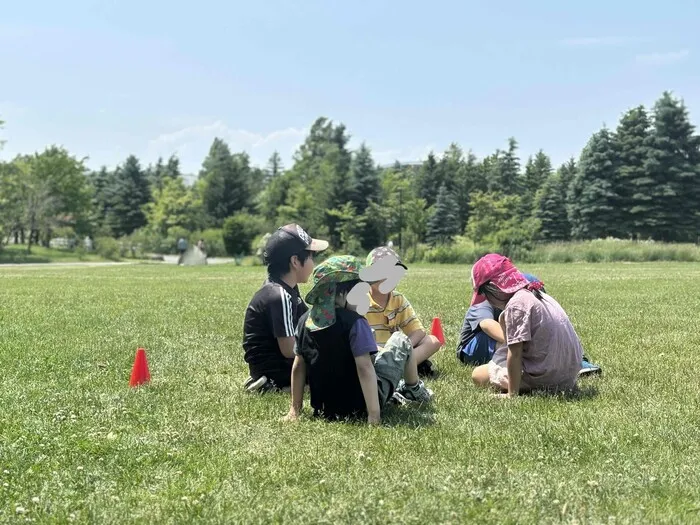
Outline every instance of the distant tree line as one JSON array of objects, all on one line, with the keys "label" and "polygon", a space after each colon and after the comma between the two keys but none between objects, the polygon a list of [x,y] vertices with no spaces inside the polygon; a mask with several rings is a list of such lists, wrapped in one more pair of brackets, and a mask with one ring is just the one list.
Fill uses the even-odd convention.
[{"label": "distant tree line", "polygon": [[608,237],[676,242],[697,242],[700,235],[700,141],[683,102],[665,91],[649,112],[642,105],[625,112],[614,130],[605,127],[593,134],[578,158],[572,158],[555,170],[548,155],[542,150],[524,160],[519,157],[517,140],[510,138],[505,147],[482,159],[454,144],[441,154],[430,153],[422,163],[381,167],[373,160],[370,148],[364,143],[352,152],[348,146],[351,137],[343,124],[318,118],[287,169],[276,152],[263,169],[252,165],[247,152],[232,153],[223,139],[215,138],[193,184],[186,184],[176,155],[144,167],[133,154],[115,169],[87,170],[86,159],[78,159],[63,148],[54,146],[0,163],[0,227],[3,243],[47,244],[56,235],[66,235],[139,239],[153,249],[173,250],[176,236],[198,234],[220,239],[224,250],[235,255],[253,252],[256,238],[282,224],[297,221],[314,235],[328,238],[334,249],[357,254],[390,240],[405,250],[421,245],[448,246],[458,236],[505,251],[542,242],[595,239]]}]

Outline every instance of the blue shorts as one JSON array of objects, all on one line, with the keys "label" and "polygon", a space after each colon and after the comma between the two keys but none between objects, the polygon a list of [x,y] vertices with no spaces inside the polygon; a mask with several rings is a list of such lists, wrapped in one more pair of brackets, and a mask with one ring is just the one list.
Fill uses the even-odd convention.
[{"label": "blue shorts", "polygon": [[497,342],[485,333],[480,330],[473,339],[468,342],[464,347],[458,349],[457,356],[462,363],[472,365],[480,365],[488,363],[491,359],[495,351]]}]

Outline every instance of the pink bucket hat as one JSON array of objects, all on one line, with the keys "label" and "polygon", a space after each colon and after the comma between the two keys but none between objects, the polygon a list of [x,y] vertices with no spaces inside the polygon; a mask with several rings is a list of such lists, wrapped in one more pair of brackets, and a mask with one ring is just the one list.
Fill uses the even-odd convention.
[{"label": "pink bucket hat", "polygon": [[471,272],[472,283],[474,292],[471,303],[472,306],[480,303],[486,300],[485,296],[478,293],[478,289],[484,284],[491,281],[498,289],[505,293],[514,293],[522,288],[535,289],[541,288],[542,283],[536,281],[531,283],[512,263],[507,257],[499,254],[487,254],[477,261],[473,266]]}]

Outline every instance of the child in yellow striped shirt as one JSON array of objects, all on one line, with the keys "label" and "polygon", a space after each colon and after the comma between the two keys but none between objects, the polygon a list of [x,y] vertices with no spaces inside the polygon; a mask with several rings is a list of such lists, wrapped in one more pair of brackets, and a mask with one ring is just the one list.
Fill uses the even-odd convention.
[{"label": "child in yellow striped shirt", "polygon": [[393,250],[384,246],[373,249],[368,256],[362,279],[370,283],[370,308],[365,316],[374,332],[376,344],[382,348],[394,332],[401,331],[410,339],[413,346],[413,355],[418,365],[418,370],[421,375],[434,375],[435,371],[429,358],[438,351],[441,345],[436,336],[427,334],[423,325],[417,316],[409,300],[401,293],[394,289],[407,269]]}]

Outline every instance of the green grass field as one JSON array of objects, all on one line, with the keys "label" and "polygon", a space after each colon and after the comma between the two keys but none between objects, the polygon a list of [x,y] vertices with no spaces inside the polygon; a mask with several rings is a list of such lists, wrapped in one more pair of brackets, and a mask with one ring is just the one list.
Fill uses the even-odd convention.
[{"label": "green grass field", "polygon": [[[244,308],[264,277],[262,268],[147,266],[92,268],[0,268],[3,294],[0,346],[0,523],[160,523],[687,523],[700,522],[700,383],[696,366],[700,343],[700,263],[651,263],[647,264],[527,265],[521,268],[535,273],[568,311],[591,358],[603,366],[604,376],[582,380],[580,397],[524,397],[512,400],[497,399],[471,386],[470,370],[457,363],[453,351],[467,302],[469,266],[412,266],[401,286],[426,324],[439,314],[449,341],[435,360],[443,375],[428,384],[436,393],[432,407],[394,408],[379,429],[360,424],[330,424],[306,418],[292,425],[279,422],[290,404],[286,396],[249,397],[240,387],[247,374],[240,345]],[[127,384],[137,346],[146,347],[153,380],[149,386],[130,390]]]}]

